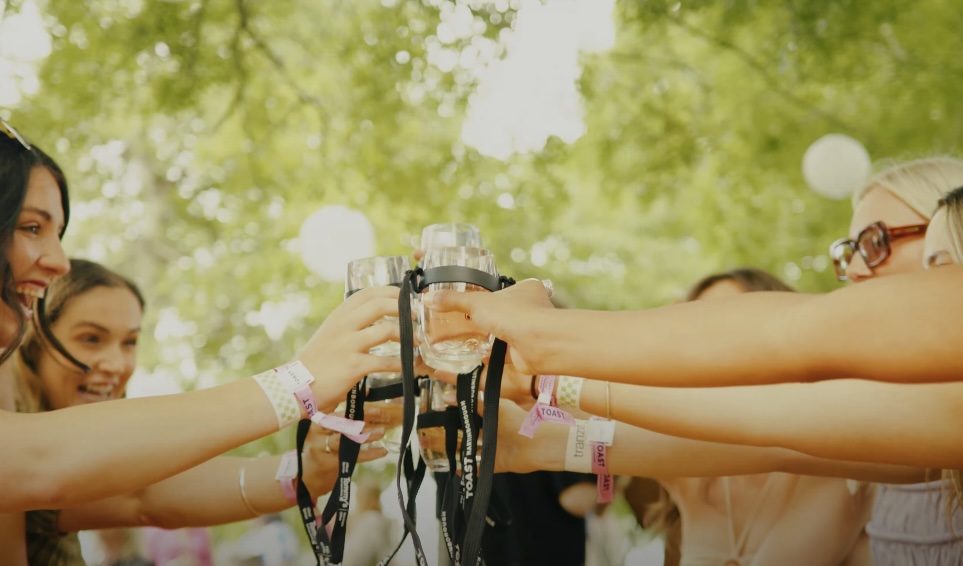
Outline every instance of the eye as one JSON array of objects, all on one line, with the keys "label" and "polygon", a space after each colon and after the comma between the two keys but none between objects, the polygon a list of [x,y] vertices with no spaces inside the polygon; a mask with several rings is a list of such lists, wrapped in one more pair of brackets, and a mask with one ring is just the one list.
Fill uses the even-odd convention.
[{"label": "eye", "polygon": [[86,334],[78,337],[78,341],[85,344],[89,344],[93,345],[100,344],[101,340],[100,336],[93,334]]},{"label": "eye", "polygon": [[35,235],[40,233],[41,227],[36,224],[29,224],[31,225],[22,226],[20,229],[31,234]]},{"label": "eye", "polygon": [[138,338],[135,338],[124,341],[123,345],[131,347],[136,347],[138,343]]}]

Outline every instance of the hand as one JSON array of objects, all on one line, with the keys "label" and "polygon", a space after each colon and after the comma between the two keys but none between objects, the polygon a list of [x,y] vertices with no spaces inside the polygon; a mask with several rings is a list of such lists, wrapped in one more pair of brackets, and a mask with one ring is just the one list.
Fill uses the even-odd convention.
[{"label": "hand", "polygon": [[[313,498],[329,493],[337,480],[339,462],[338,458],[341,436],[313,423],[306,438],[303,452],[304,478],[305,483]],[[372,446],[371,443],[381,439],[384,434],[384,428],[366,426],[365,431],[369,433],[369,437],[359,453],[357,463],[363,463],[375,460],[385,456],[387,452],[382,446]]]},{"label": "hand", "polygon": [[[511,401],[527,409],[535,402],[531,395],[531,384],[532,376],[518,371],[510,360],[506,360],[503,371],[500,392],[500,399]],[[457,385],[457,374],[434,369],[433,377],[443,382],[453,385]],[[486,386],[489,367],[487,364],[480,375],[479,388],[484,391]]]},{"label": "hand", "polygon": [[328,412],[344,399],[348,391],[367,374],[379,372],[401,372],[400,360],[396,357],[371,355],[367,352],[373,347],[388,341],[399,341],[399,329],[397,324],[375,324],[387,316],[398,316],[398,288],[391,286],[365,288],[354,294],[331,313],[301,351],[298,358],[316,379],[312,386],[322,411]]},{"label": "hand", "polygon": [[468,314],[474,325],[483,331],[494,335],[507,343],[510,347],[509,357],[519,373],[530,376],[538,373],[536,357],[537,336],[532,324],[538,322],[533,316],[538,310],[555,308],[543,284],[537,280],[526,280],[506,289],[492,293],[461,293],[453,291],[432,291],[423,296],[425,307],[443,312],[456,311]]},{"label": "hand", "polygon": [[564,469],[564,457],[568,435],[568,426],[555,423],[542,423],[539,427],[534,439],[530,439],[518,433],[528,415],[527,411],[510,401],[502,400],[499,405],[498,440],[495,462],[495,473],[506,472],[527,473],[539,470],[560,471]]}]

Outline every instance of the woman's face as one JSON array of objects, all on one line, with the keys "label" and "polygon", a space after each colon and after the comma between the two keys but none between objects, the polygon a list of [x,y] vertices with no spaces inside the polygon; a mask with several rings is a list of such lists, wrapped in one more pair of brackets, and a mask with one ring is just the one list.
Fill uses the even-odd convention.
[{"label": "woman's face", "polygon": [[[920,215],[889,191],[876,186],[868,191],[855,209],[850,224],[849,237],[855,240],[862,229],[872,223],[882,221],[889,228],[920,224],[925,224],[928,220]],[[920,270],[924,242],[922,237],[911,236],[890,240],[890,256],[871,270],[867,265],[859,253],[855,254],[847,269],[847,275],[850,281],[859,282],[877,276],[886,276]]]},{"label": "woman's face", "polygon": [[85,375],[58,353],[44,348],[36,365],[44,393],[53,410],[81,404],[120,398],[136,364],[136,350],[142,319],[142,309],[135,295],[125,287],[108,287],[100,286],[88,290],[69,300],[58,319],[52,325],[53,333],[72,355],[92,369]]},{"label": "woman's face", "polygon": [[[69,262],[61,246],[60,237],[64,229],[64,217],[61,200],[61,192],[53,176],[45,167],[35,167],[31,173],[23,207],[20,213],[12,240],[6,252],[12,270],[16,288],[24,314],[29,320],[36,298],[43,297],[47,288],[55,277],[65,274],[69,269]],[[16,331],[15,316],[6,305],[0,303],[0,348],[5,347],[13,338]]]}]

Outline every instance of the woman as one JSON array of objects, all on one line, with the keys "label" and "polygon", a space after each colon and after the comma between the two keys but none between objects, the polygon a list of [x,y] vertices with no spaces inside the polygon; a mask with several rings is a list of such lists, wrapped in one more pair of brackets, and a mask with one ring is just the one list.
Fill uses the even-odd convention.
[{"label": "woman", "polygon": [[[940,384],[910,388],[848,381],[804,386],[794,385],[744,389],[672,391],[617,387],[608,393],[623,406],[622,412],[612,405],[612,415],[664,432],[707,439],[764,446],[777,444],[825,457],[960,468],[961,458],[956,432],[960,425],[956,401],[961,395],[959,384]],[[910,321],[924,313],[932,319],[933,302],[912,298],[920,313],[907,310],[902,296],[886,294],[893,289],[906,289],[906,285],[885,286],[874,283],[868,295],[876,298],[875,305],[854,297],[854,304],[869,308],[863,313],[840,303],[843,292],[830,294],[808,312],[796,310],[781,322],[792,327],[741,330],[738,335],[755,337],[755,362],[748,360],[749,352],[702,333],[738,323],[735,309],[710,311],[685,333],[694,338],[683,359],[676,360],[671,374],[651,368],[660,355],[653,350],[683,335],[684,313],[678,308],[675,316],[659,317],[653,311],[648,321],[665,321],[653,346],[646,334],[627,357],[624,353],[601,371],[626,382],[631,368],[646,375],[637,381],[656,383],[673,374],[679,385],[704,384],[707,375],[725,373],[722,383],[765,383],[773,380],[854,375],[904,381],[939,381],[959,379],[952,347],[955,328],[918,328]],[[909,270],[922,254],[922,242],[916,237],[924,232],[928,211],[895,193],[886,175],[876,178],[858,198],[853,221],[855,242],[837,242],[859,252],[859,256],[839,254],[841,274],[858,282],[876,275]],[[874,556],[879,560],[960,561],[959,525],[949,528],[938,511],[939,486],[924,485],[904,490],[884,489],[868,531],[874,536]],[[815,323],[810,314],[828,303],[846,313],[860,313],[859,318],[841,319],[848,334],[835,345],[831,341],[837,328]],[[639,322],[645,317],[584,315],[577,319],[583,337],[593,324]],[[582,406],[590,411],[605,411],[605,384],[595,384],[584,392]],[[915,341],[926,339],[929,356],[911,361],[900,348],[910,335]],[[894,337],[872,319],[903,320],[904,340],[882,341],[880,336]],[[779,296],[740,303],[752,313],[754,309],[794,304]],[[958,306],[958,290],[946,286],[947,293],[939,297],[944,308]],[[936,184],[961,184],[963,178],[938,172]],[[947,165],[949,170],[960,168],[954,160],[929,160],[909,165]],[[543,340],[562,320],[555,315],[555,320],[541,331]],[[724,363],[708,368],[709,353],[716,353]],[[854,358],[868,363],[871,374],[845,358]],[[866,362],[866,345],[876,345],[873,361]],[[854,405],[852,400],[865,398],[872,402]],[[896,306],[896,311],[879,316],[880,311]],[[652,356],[644,362],[636,355],[640,352]],[[604,346],[593,357],[607,357]],[[558,348],[559,342],[548,339],[549,348]],[[779,346],[786,335],[797,338]],[[644,325],[634,325],[635,338]],[[513,307],[513,317],[524,317]],[[880,406],[892,407],[881,415]],[[817,351],[812,341],[823,342]],[[793,301],[798,305],[816,302]]]},{"label": "woman", "polygon": [[[15,372],[20,388],[20,403],[23,410],[50,411],[124,397],[125,387],[134,370],[144,304],[142,295],[133,283],[97,263],[74,259],[67,274],[56,279],[47,291],[48,314],[54,336],[79,361],[92,369],[84,374],[51,347],[37,331],[29,330],[16,358]],[[292,506],[275,476],[281,456],[255,459],[220,457],[134,493],[59,511],[31,511],[27,513],[27,543],[30,565],[82,565],[76,534],[61,534],[98,528],[148,525],[172,528],[228,523],[278,511]],[[305,454],[305,480],[310,492],[316,496],[329,492],[337,476],[338,459],[333,452],[338,442],[321,433],[320,427],[312,427]],[[359,463],[385,455],[382,448],[361,451]],[[246,481],[238,484],[243,469]]]},{"label": "woman", "polygon": [[[863,493],[851,494],[843,479],[799,476],[781,473],[764,473],[751,475],[696,478],[686,477],[662,478],[659,500],[646,512],[646,529],[665,535],[667,557],[679,554],[681,566],[753,563],[754,558],[763,564],[786,564],[793,561],[796,548],[770,543],[769,538],[791,527],[801,545],[820,545],[824,560],[815,561],[816,557],[807,552],[806,559],[812,563],[839,564],[850,554],[868,516],[869,498]],[[695,284],[686,297],[686,301],[717,300],[749,292],[793,290],[777,278],[763,271],[754,269],[737,269],[705,277]],[[669,548],[674,542],[679,548]]]},{"label": "woman", "polygon": [[[82,406],[40,414],[16,414],[0,410],[0,430],[18,432],[0,434],[0,453],[11,456],[0,459],[0,483],[19,487],[0,491],[0,512],[34,509],[62,508],[137,490],[195,466],[223,452],[277,431],[281,424],[269,397],[255,379],[243,379],[215,388],[179,395]],[[60,241],[69,213],[66,182],[54,163],[4,122],[0,126],[0,273],[4,273],[2,284],[3,309],[0,313],[0,344],[7,358],[16,347],[35,298],[43,294],[53,279],[68,269]],[[372,324],[384,316],[397,316],[397,288],[381,287],[358,292],[333,311],[299,354],[298,359],[316,378],[311,388],[322,411],[332,411],[356,382],[370,372],[400,372],[399,362],[394,358],[368,355],[370,347],[399,337],[396,327]]]}]

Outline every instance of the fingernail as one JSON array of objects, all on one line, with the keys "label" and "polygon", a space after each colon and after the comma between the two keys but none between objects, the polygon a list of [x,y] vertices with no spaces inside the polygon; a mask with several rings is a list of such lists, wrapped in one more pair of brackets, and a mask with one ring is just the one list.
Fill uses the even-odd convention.
[{"label": "fingernail", "polygon": [[375,427],[373,428],[369,431],[371,435],[383,435],[385,431],[385,427]]}]

